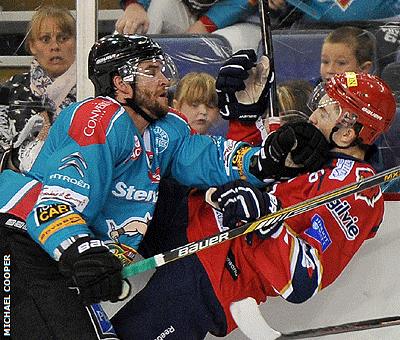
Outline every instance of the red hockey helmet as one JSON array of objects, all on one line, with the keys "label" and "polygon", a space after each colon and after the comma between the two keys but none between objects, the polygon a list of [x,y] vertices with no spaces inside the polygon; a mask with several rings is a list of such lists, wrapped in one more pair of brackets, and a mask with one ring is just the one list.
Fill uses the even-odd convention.
[{"label": "red hockey helmet", "polygon": [[364,144],[371,144],[376,140],[378,136],[389,128],[394,118],[396,110],[396,102],[391,90],[379,77],[372,75],[363,73],[357,74],[353,72],[348,72],[341,74],[337,74],[328,81],[325,86],[325,90],[329,97],[339,103],[341,110],[337,123],[354,121],[360,123],[362,127],[359,133],[359,137]]}]

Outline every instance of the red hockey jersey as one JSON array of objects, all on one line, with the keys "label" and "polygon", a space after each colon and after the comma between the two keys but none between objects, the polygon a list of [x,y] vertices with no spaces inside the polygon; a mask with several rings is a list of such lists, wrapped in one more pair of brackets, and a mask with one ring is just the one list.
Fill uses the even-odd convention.
[{"label": "red hockey jersey", "polygon": [[[306,300],[323,288],[332,283],[341,273],[365,240],[374,236],[382,220],[384,207],[382,195],[379,186],[332,202],[313,210],[286,220],[284,226],[269,239],[263,241],[253,234],[251,245],[243,236],[217,246],[201,251],[197,255],[208,273],[216,294],[226,313],[229,333],[236,327],[229,310],[230,304],[249,296],[255,298],[259,304],[269,296],[280,295],[289,301],[298,303]],[[283,207],[289,206],[369,176],[373,175],[374,171],[369,164],[340,154],[329,165],[315,173],[301,175],[289,181],[276,184],[272,191],[279,199]],[[189,200],[189,220],[188,235],[189,241],[195,241],[223,230],[221,213],[211,208],[200,194],[193,194]]]}]

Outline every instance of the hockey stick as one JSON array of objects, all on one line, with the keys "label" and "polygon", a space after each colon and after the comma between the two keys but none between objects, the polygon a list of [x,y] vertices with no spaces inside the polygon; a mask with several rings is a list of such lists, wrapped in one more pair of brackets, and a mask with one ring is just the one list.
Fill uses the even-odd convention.
[{"label": "hockey stick", "polygon": [[394,316],[390,317],[387,317],[354,322],[342,324],[337,325],[305,330],[292,332],[283,334],[275,339],[277,340],[296,339],[303,339],[315,337],[331,335],[351,332],[362,331],[372,329],[395,326],[400,324],[400,316]]},{"label": "hockey stick", "polygon": [[268,0],[258,0],[260,17],[261,29],[261,40],[263,51],[263,55],[268,57],[269,61],[271,77],[270,81],[269,100],[269,118],[272,118],[269,123],[272,125],[271,129],[274,130],[279,126],[279,121],[278,119],[279,115],[277,95],[276,77],[275,73],[274,58],[273,53],[272,34],[271,23],[269,13],[269,9]]},{"label": "hockey stick", "polygon": [[395,179],[400,177],[400,165],[353,183],[307,200],[285,208],[273,213],[253,222],[247,223],[237,228],[228,230],[202,239],[163,253],[158,254],[150,258],[125,266],[122,272],[124,278],[129,277],[148,270],[156,268],[168,263],[195,253],[199,251],[246,234],[260,228],[267,227],[291,217],[295,216],[323,205],[334,200],[336,200]]}]

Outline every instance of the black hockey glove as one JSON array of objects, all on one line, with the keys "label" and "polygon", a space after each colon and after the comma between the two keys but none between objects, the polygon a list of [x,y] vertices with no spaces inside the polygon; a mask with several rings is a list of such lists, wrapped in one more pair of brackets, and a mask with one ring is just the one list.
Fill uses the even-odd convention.
[{"label": "black hockey glove", "polygon": [[83,303],[88,305],[102,301],[108,301],[115,302],[126,298],[129,294],[130,288],[127,287],[122,278],[121,269],[122,271],[122,265],[118,259],[112,254],[102,241],[94,239],[90,237],[84,237],[79,239],[64,251],[60,258],[59,267],[60,273],[72,281],[70,288],[77,288]]},{"label": "black hockey glove", "polygon": [[254,50],[251,49],[247,50],[240,50],[231,56],[220,69],[216,82],[216,89],[218,96],[218,104],[222,118],[229,120],[233,119],[248,122],[257,120],[265,111],[268,105],[268,96],[270,87],[269,83],[270,77],[269,59],[264,56],[257,64],[257,57]]},{"label": "black hockey glove", "polygon": [[260,151],[254,155],[251,163],[250,170],[259,180],[270,179],[292,178],[302,173],[316,171],[327,161],[330,145],[320,130],[310,123],[301,121],[299,122],[287,123],[274,132],[270,134],[263,143]]},{"label": "black hockey glove", "polygon": [[[229,228],[234,228],[240,226],[241,224],[256,220],[270,213],[275,212],[280,208],[280,204],[275,196],[266,192],[262,192],[261,190],[245,181],[241,180],[237,180],[215,188],[217,190],[211,194],[211,200],[216,203],[217,203],[223,214],[223,226]],[[254,232],[259,236],[264,239],[269,237],[279,229],[282,224],[282,222],[267,227],[259,229]]]}]

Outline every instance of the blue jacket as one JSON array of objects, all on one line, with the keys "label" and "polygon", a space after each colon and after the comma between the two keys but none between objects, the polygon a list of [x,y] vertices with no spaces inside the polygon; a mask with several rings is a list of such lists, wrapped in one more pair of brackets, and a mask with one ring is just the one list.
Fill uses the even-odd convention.
[{"label": "blue jacket", "polygon": [[[31,170],[26,176],[9,171],[0,174],[0,212],[15,213],[16,209],[27,209],[28,203],[21,204],[21,197],[27,198],[31,187],[41,194],[27,218],[27,228],[30,235],[51,255],[57,259],[75,236],[89,235],[104,240],[113,240],[137,250],[153,214],[158,195],[158,188],[161,177],[173,177],[184,185],[203,188],[224,183],[245,176],[254,184],[262,186],[261,182],[248,172],[250,158],[260,148],[250,148],[247,144],[222,138],[191,134],[189,126],[180,116],[172,112],[148,126],[143,135],[137,129],[129,115],[116,101],[107,97],[99,97],[72,104],[63,110],[51,129],[48,137]],[[35,201],[38,195],[32,195]]]}]

